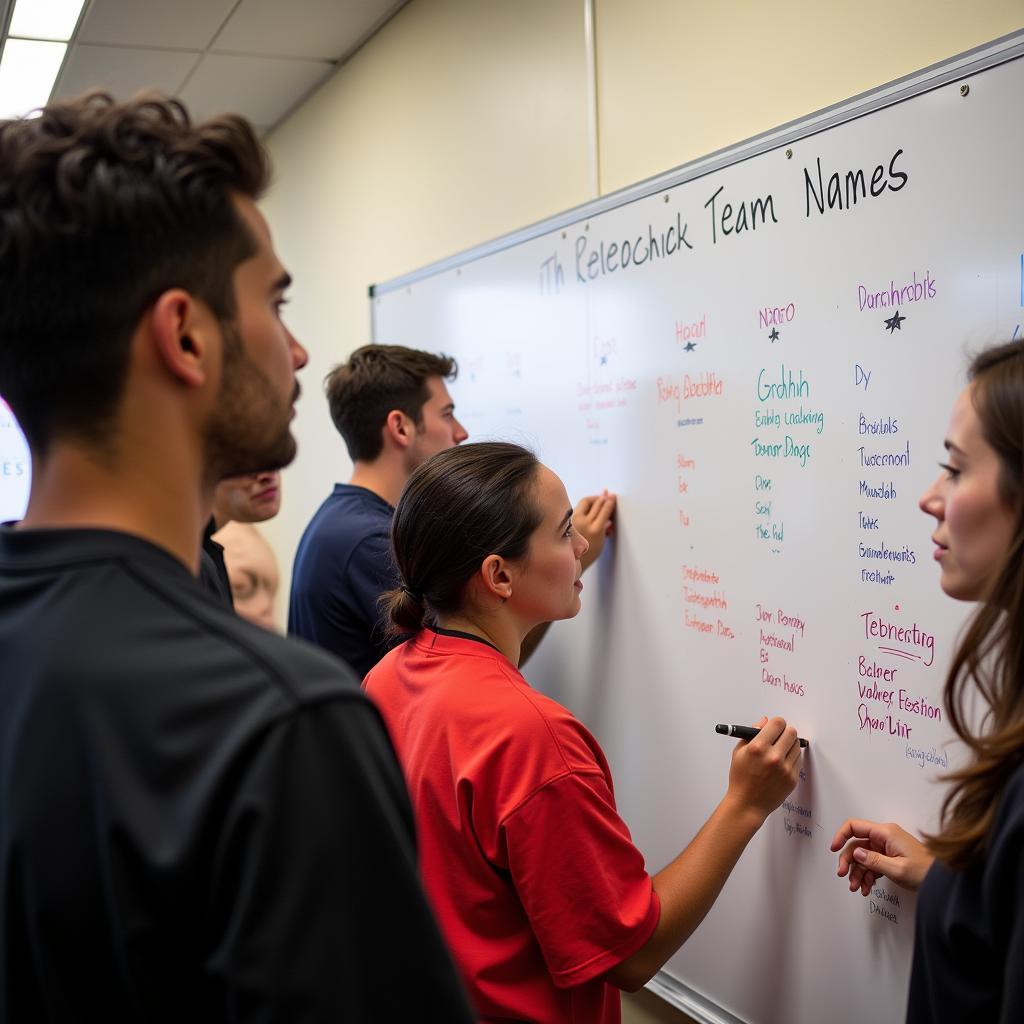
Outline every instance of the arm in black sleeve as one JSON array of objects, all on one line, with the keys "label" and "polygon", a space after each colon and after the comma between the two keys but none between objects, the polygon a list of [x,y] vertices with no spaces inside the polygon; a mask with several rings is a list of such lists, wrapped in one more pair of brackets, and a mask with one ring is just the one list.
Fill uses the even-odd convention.
[{"label": "arm in black sleeve", "polygon": [[999,1024],[1024,1021],[1024,972],[1020,969],[1024,959],[1024,771],[1018,768],[1007,788],[998,811],[986,859],[983,888],[985,915],[990,921],[992,944],[1001,963],[1002,987],[999,996]]},{"label": "arm in black sleeve", "polygon": [[401,773],[379,715],[366,698],[349,695],[297,710],[259,739],[222,821],[211,895],[214,944],[207,966],[223,985],[226,1020],[251,1024],[434,1019],[468,1024],[473,1018],[419,881],[411,810]]}]

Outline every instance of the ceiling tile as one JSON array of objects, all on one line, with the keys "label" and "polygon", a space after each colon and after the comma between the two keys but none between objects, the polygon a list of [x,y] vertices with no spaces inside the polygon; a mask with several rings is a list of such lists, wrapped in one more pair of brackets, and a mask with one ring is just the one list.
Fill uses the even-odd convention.
[{"label": "ceiling tile", "polygon": [[180,94],[194,117],[200,119],[226,111],[241,113],[255,124],[273,125],[320,82],[335,69],[330,62],[207,54]]},{"label": "ceiling tile", "polygon": [[200,55],[196,52],[149,50],[81,44],[76,44],[72,48],[54,94],[54,98],[64,98],[77,95],[91,88],[102,88],[111,93],[118,99],[126,99],[145,89],[155,89],[171,94],[176,93]]},{"label": "ceiling tile", "polygon": [[162,48],[206,49],[234,6],[235,0],[125,0],[93,0],[80,26],[76,41],[101,44],[106,43],[136,46],[150,46]]},{"label": "ceiling tile", "polygon": [[348,55],[390,14],[404,4],[395,0],[291,0],[285,8],[279,0],[243,0],[214,42],[215,51],[338,60]]}]

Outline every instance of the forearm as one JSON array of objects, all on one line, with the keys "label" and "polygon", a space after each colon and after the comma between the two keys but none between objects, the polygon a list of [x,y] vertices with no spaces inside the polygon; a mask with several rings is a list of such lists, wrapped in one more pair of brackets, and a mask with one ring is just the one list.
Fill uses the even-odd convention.
[{"label": "forearm", "polygon": [[764,820],[761,812],[738,804],[727,794],[695,837],[682,853],[654,877],[653,884],[661,905],[661,915],[656,929],[644,946],[607,975],[609,981],[626,990],[639,989],[682,946],[710,910],[743,851]]}]

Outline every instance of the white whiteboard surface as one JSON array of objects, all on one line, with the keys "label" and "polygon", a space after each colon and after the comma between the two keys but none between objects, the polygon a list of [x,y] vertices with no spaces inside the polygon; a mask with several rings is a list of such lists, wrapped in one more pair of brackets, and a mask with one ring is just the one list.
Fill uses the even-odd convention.
[{"label": "white whiteboard surface", "polygon": [[0,523],[22,519],[27,506],[31,474],[30,456],[25,438],[8,406],[0,398]]},{"label": "white whiteboard surface", "polygon": [[800,786],[753,840],[708,919],[654,983],[655,990],[703,1020],[798,1024],[902,1020],[915,919],[913,899],[883,882],[869,900],[847,893],[827,844],[840,821],[852,814],[933,827],[942,791],[933,781],[952,750],[940,693],[955,634],[969,609],[942,596],[918,496],[936,475],[951,402],[963,384],[966,352],[1020,333],[1024,309],[1024,63],[1019,35],[596,204],[372,290],[374,339],[453,353],[461,365],[452,393],[472,440],[499,438],[528,443],[564,480],[574,499],[607,486],[620,495],[616,540],[586,578],[581,616],[553,628],[525,675],[570,708],[598,735],[612,766],[619,808],[653,873],[692,838],[725,790],[731,745],[712,726],[782,713],[812,740]]}]

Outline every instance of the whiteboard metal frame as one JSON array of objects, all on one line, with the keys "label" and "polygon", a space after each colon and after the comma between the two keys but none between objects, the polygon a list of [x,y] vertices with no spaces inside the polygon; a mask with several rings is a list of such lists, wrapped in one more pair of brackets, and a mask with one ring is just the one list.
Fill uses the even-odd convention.
[{"label": "whiteboard metal frame", "polygon": [[[800,118],[597,199],[584,203],[558,214],[382,283],[369,285],[371,312],[374,299],[551,232],[576,224],[614,209],[787,145],[910,99],[958,80],[967,78],[1024,55],[1024,29],[1007,35],[879,87]],[[371,335],[376,342],[376,325],[374,321]]]},{"label": "whiteboard metal frame", "polygon": [[660,971],[645,985],[646,989],[702,1024],[747,1024],[742,1019],[733,1015],[666,972]]},{"label": "whiteboard metal frame", "polygon": [[[607,195],[380,284],[370,286],[371,314],[371,336],[378,341],[374,309],[381,296],[409,287],[418,282],[647,197],[860,118],[1024,56],[1024,29],[1007,35],[879,87],[710,154]],[[645,987],[701,1024],[746,1024],[741,1018],[736,1017],[665,971],[660,971]]]}]

